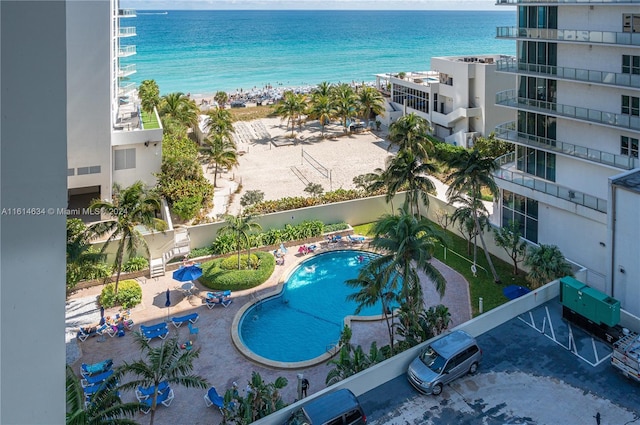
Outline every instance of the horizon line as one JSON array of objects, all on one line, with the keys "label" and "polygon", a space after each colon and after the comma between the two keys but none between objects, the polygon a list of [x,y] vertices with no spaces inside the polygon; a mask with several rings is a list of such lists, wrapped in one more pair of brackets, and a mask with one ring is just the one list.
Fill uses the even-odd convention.
[{"label": "horizon line", "polygon": [[304,8],[298,9],[258,9],[248,8],[242,9],[212,8],[198,9],[194,8],[184,9],[171,9],[167,8],[159,9],[137,8],[131,8],[137,11],[155,11],[159,12],[170,11],[246,11],[263,11],[267,12],[280,11],[309,11],[313,12],[330,11],[357,12],[379,11],[384,12],[407,12],[424,11],[447,12],[462,12],[471,11],[476,12],[491,11],[508,12],[513,13],[516,11],[514,10],[473,9],[393,9],[368,9],[364,10],[358,9],[308,9]]}]

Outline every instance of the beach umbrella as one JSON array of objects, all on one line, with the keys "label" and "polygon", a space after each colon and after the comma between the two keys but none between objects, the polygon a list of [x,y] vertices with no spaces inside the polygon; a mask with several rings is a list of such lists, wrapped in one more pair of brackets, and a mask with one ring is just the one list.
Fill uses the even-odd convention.
[{"label": "beach umbrella", "polygon": [[167,307],[167,322],[169,319],[169,308],[171,305],[170,293],[170,289],[168,287],[166,291],[166,296],[165,307]]},{"label": "beach umbrella", "polygon": [[181,266],[180,268],[173,272],[173,279],[182,282],[186,282],[195,280],[202,276],[203,272],[201,268],[198,264],[195,264],[187,266]]}]

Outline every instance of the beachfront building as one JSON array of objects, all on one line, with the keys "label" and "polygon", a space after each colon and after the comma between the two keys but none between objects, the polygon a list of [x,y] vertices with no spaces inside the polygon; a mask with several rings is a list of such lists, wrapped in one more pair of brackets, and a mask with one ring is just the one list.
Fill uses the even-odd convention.
[{"label": "beachfront building", "polygon": [[495,105],[495,93],[514,87],[515,77],[496,74],[496,63],[509,57],[502,55],[479,55],[475,56],[436,57],[431,59],[431,71],[376,75],[376,87],[387,96],[387,111],[384,116],[387,126],[405,113],[414,113],[428,120],[433,128],[433,134],[438,138],[454,145],[470,147],[476,137],[487,136],[494,130],[495,126],[509,118],[513,113]]},{"label": "beachfront building", "polygon": [[67,107],[68,149],[67,173],[69,208],[84,208],[94,199],[110,199],[114,181],[125,187],[140,179],[150,186],[155,184],[153,173],[160,171],[162,145],[162,129],[156,112],[148,117],[140,111],[135,84],[127,79],[137,71],[130,58],[136,53],[136,47],[131,40],[136,34],[135,27],[130,25],[136,15],[134,10],[119,8],[119,0],[102,1],[75,1],[67,3],[67,81],[68,103]]},{"label": "beachfront building", "polygon": [[497,95],[496,103],[517,112],[516,120],[500,123],[495,130],[499,138],[515,145],[515,151],[499,159],[500,168],[495,176],[501,191],[494,217],[502,227],[513,220],[518,222],[526,239],[536,243],[557,245],[566,257],[588,268],[588,284],[620,300],[622,308],[640,315],[640,235],[638,223],[639,191],[640,87],[640,6],[637,1],[604,1],[592,0],[583,2],[503,0],[497,4],[517,6],[517,26],[497,28],[497,37],[517,41],[516,60],[500,59],[496,65],[499,75],[516,75],[517,80],[512,88]]}]

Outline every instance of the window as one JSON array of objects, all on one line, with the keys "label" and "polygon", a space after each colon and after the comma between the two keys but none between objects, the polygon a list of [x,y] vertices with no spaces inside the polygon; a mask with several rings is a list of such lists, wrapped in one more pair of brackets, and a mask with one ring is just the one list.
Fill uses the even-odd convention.
[{"label": "window", "polygon": [[622,57],[622,73],[627,74],[640,75],[640,56],[624,55]]},{"label": "window", "polygon": [[552,103],[556,103],[557,82],[556,80],[532,77],[520,76],[518,93],[518,97]]},{"label": "window", "polygon": [[508,226],[510,222],[515,221],[519,226],[519,230],[524,238],[532,242],[537,243],[538,217],[538,202],[520,195],[504,190],[502,202],[502,227]]},{"label": "window", "polygon": [[361,419],[362,419],[362,415],[360,411],[356,409],[351,411],[347,413],[345,418],[346,422],[347,425],[358,424]]},{"label": "window", "polygon": [[426,113],[429,113],[429,93],[415,89],[396,84],[394,84],[393,89],[392,98],[394,103],[404,104],[406,99],[407,107]]},{"label": "window", "polygon": [[625,115],[640,116],[640,98],[626,95],[622,95],[622,104],[621,113]]},{"label": "window", "polygon": [[519,28],[557,29],[557,6],[522,6],[518,8],[518,18]]},{"label": "window", "polygon": [[556,117],[555,117],[523,111],[518,111],[518,121],[517,125],[519,137],[528,138],[539,143],[544,143],[552,146],[556,146]]},{"label": "window", "polygon": [[555,154],[532,148],[523,146],[516,146],[516,163],[517,169],[524,172],[549,181],[555,181]]},{"label": "window", "polygon": [[136,167],[136,148],[126,149],[118,150],[114,151],[114,169],[116,170],[131,169]]},{"label": "window", "polygon": [[74,176],[75,174],[75,169],[73,168],[68,168],[67,172],[67,176]]},{"label": "window", "polygon": [[623,32],[629,33],[633,33],[640,32],[640,14],[623,14]]},{"label": "window", "polygon": [[77,170],[77,175],[100,174],[101,170],[101,166],[90,166],[88,167],[78,167]]},{"label": "window", "polygon": [[621,136],[621,155],[629,156],[635,158],[639,158],[639,141],[638,139],[625,136]]}]

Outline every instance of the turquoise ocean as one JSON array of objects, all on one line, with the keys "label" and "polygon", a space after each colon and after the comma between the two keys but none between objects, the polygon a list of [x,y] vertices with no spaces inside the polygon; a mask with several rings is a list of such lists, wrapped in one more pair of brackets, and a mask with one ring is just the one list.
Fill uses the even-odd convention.
[{"label": "turquoise ocean", "polygon": [[421,71],[430,70],[430,57],[445,56],[495,54],[515,54],[515,42],[495,39],[496,27],[515,25],[516,11],[180,11],[158,11],[138,10],[136,18],[124,19],[121,26],[136,26],[137,37],[122,38],[121,45],[136,44],[137,54],[121,62],[136,63],[137,73],[129,78],[137,84],[146,79],[155,79],[162,94],[178,91],[194,94],[210,94],[220,90],[231,92],[241,89],[261,88],[267,85],[290,87],[314,85],[326,80],[332,83],[374,81],[377,73]]}]

